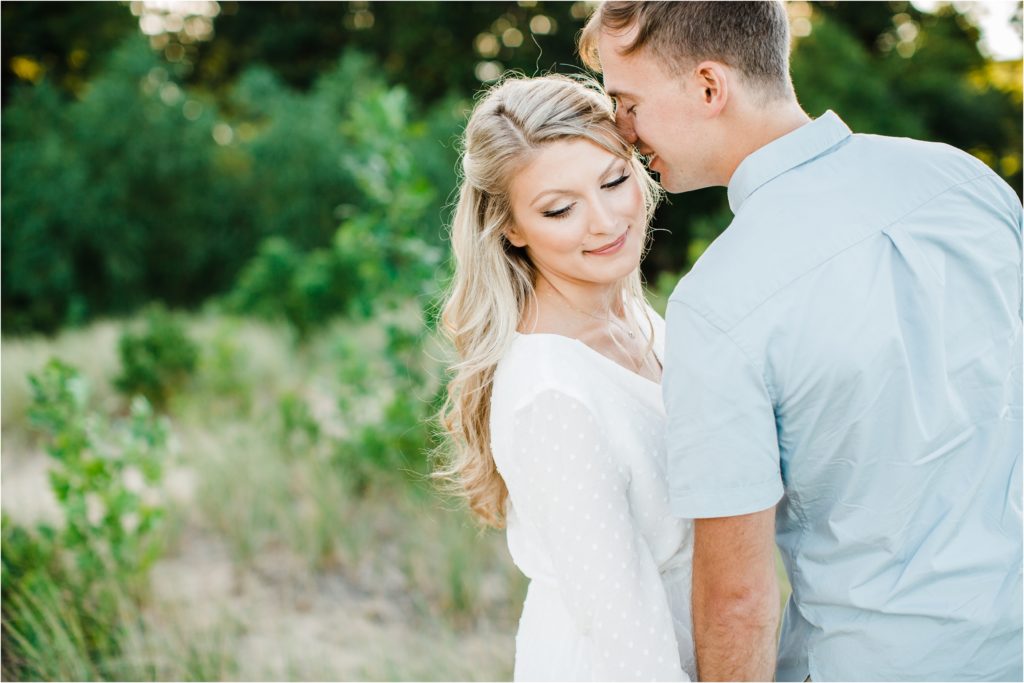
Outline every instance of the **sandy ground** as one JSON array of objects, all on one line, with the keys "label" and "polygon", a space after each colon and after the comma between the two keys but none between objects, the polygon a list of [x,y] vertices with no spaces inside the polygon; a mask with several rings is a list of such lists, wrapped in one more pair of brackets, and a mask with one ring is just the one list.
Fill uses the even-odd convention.
[{"label": "sandy ground", "polygon": [[242,680],[496,680],[510,677],[513,642],[511,633],[483,624],[469,632],[457,633],[414,611],[403,597],[371,588],[340,574],[310,576],[297,561],[290,561],[286,552],[262,556],[253,568],[239,571],[229,558],[227,548],[211,535],[193,529],[176,553],[157,564],[152,575],[159,603],[176,614],[188,614],[188,620],[199,632],[229,632],[240,668],[235,675]]}]

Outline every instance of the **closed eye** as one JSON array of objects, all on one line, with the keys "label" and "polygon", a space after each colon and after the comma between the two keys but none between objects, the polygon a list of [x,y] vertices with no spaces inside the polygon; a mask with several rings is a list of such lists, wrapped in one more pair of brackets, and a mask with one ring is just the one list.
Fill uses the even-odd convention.
[{"label": "closed eye", "polygon": [[[567,217],[576,204],[576,201],[566,206],[558,209],[547,211],[543,211],[542,216],[550,218],[562,218]],[[618,178],[601,186],[602,189],[613,189],[623,184],[630,176],[629,174],[624,174]]]},{"label": "closed eye", "polygon": [[629,174],[625,174],[617,179],[611,182],[601,186],[604,189],[608,189],[616,187],[620,185],[626,181],[630,177]]},{"label": "closed eye", "polygon": [[559,218],[567,216],[568,214],[575,204],[575,202],[560,209],[548,211],[544,211],[542,214],[543,216],[551,218]]}]

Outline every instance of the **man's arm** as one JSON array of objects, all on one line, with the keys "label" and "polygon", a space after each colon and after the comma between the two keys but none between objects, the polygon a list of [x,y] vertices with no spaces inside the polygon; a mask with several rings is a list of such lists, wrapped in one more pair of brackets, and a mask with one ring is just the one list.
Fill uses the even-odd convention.
[{"label": "man's arm", "polygon": [[695,520],[695,537],[693,567],[693,621],[699,680],[704,681],[770,681],[774,678],[780,598],[775,568],[774,524],[775,506],[762,511],[746,515]]}]

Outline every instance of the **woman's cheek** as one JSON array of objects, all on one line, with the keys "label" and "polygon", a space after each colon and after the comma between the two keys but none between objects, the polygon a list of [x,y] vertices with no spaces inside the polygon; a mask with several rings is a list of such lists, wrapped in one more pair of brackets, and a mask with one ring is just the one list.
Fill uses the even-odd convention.
[{"label": "woman's cheek", "polygon": [[623,201],[621,209],[624,214],[630,218],[630,222],[634,223],[638,220],[643,220],[646,214],[643,199],[642,190],[638,181],[631,177],[629,187],[622,193]]},{"label": "woman's cheek", "polygon": [[571,254],[579,251],[582,240],[583,231],[575,218],[559,221],[557,226],[549,226],[544,235],[543,244],[544,249],[554,254]]}]

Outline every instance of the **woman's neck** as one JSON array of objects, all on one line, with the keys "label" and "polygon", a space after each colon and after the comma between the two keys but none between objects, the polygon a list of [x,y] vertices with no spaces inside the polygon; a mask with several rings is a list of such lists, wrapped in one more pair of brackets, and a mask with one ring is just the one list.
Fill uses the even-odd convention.
[{"label": "woman's neck", "polygon": [[621,286],[617,283],[606,285],[573,282],[538,274],[534,289],[536,295],[533,308],[524,317],[524,327],[530,331],[554,333],[577,338],[599,333],[622,318]]}]

